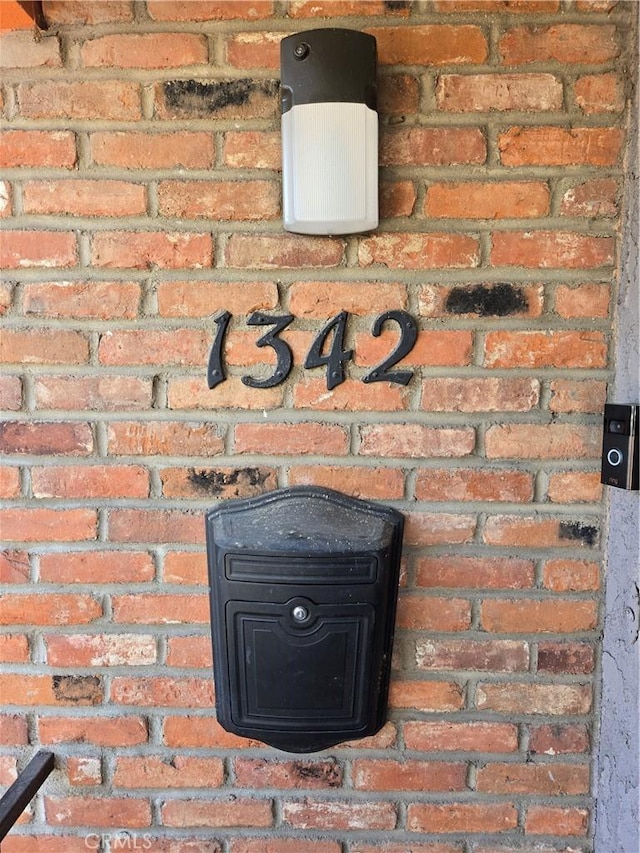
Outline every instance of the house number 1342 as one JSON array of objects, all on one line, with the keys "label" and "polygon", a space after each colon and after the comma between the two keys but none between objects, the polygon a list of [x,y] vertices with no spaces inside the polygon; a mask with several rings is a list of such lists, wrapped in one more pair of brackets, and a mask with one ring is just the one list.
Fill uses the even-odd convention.
[{"label": "house number 1342", "polygon": [[[304,362],[304,368],[326,367],[327,390],[333,389],[345,380],[345,365],[353,356],[353,350],[345,348],[344,342],[348,317],[348,311],[342,311],[327,322],[314,339]],[[400,328],[400,338],[396,346],[385,359],[368,372],[361,380],[366,383],[385,381],[406,385],[412,377],[412,371],[391,369],[412,350],[418,335],[417,323],[411,315],[401,310],[388,310],[376,318],[372,328],[372,336],[379,337],[386,322],[395,322]],[[247,325],[270,327],[256,342],[256,347],[271,347],[276,354],[276,365],[271,375],[260,379],[243,375],[242,382],[249,387],[262,389],[274,387],[286,380],[293,366],[293,354],[288,344],[278,336],[295,318],[290,314],[274,316],[255,311],[247,319]],[[214,319],[216,330],[208,361],[207,378],[208,385],[211,390],[227,378],[223,362],[224,340],[232,315],[225,310]]]}]

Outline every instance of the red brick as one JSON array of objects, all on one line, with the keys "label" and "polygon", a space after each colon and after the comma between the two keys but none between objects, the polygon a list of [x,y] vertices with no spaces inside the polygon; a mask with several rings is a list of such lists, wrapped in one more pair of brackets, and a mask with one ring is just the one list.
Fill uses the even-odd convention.
[{"label": "red brick", "polygon": [[522,13],[553,13],[559,11],[560,0],[435,0],[435,6],[438,12],[455,13],[471,11],[476,12],[496,12],[513,14]]},{"label": "red brick", "polygon": [[40,267],[47,268],[61,268],[74,266],[77,261],[76,234],[68,232],[15,230],[17,231],[5,231],[0,246],[0,266],[10,269],[19,269]]},{"label": "red brick", "polygon": [[283,387],[263,389],[247,388],[237,376],[229,376],[226,381],[212,391],[208,389],[202,378],[170,379],[168,385],[168,405],[171,410],[216,409],[235,409],[266,410],[277,409],[282,405]]},{"label": "red brick", "polygon": [[234,428],[234,453],[263,453],[267,447],[270,454],[275,456],[284,455],[305,455],[310,454],[326,456],[345,456],[349,450],[349,431],[341,425],[309,422],[294,423],[237,423]]},{"label": "red brick", "polygon": [[475,431],[473,427],[458,427],[442,428],[428,427],[418,423],[414,424],[374,424],[360,427],[360,443],[358,454],[365,456],[424,458],[451,458],[467,456],[473,452],[475,444]]},{"label": "red brick", "polygon": [[508,515],[490,517],[485,524],[484,540],[487,544],[520,547],[591,547],[598,542],[599,534],[598,525],[568,520],[539,517],[523,517]]},{"label": "red brick", "polygon": [[615,166],[621,153],[624,134],[618,127],[573,127],[569,129],[561,127],[549,126],[547,127],[513,127],[498,136],[498,147],[502,164],[506,166],[540,165],[545,166],[587,165],[596,166]]},{"label": "red brick", "polygon": [[26,745],[28,742],[28,737],[27,718],[18,714],[14,715],[4,714],[0,716],[0,744],[15,746]]},{"label": "red brick", "polygon": [[3,529],[10,532],[14,541],[37,542],[66,542],[96,539],[97,521],[97,514],[95,510],[85,508],[60,510],[45,508],[38,508],[29,506],[21,509],[7,508],[0,513]]},{"label": "red brick", "polygon": [[404,492],[404,474],[400,469],[367,468],[339,466],[292,466],[289,470],[289,485],[315,485],[346,492],[353,496],[372,500],[381,499],[389,500],[402,499]]},{"label": "red brick", "polygon": [[492,235],[491,264],[495,266],[515,266],[542,269],[556,268],[565,269],[589,269],[612,265],[614,258],[614,238],[605,236],[593,236],[567,232],[540,231],[520,232],[496,232]]},{"label": "red brick", "polygon": [[0,663],[28,663],[30,658],[28,639],[25,634],[0,634]]},{"label": "red brick", "polygon": [[510,601],[495,599],[483,601],[481,607],[481,622],[484,630],[494,633],[569,633],[592,630],[596,627],[598,620],[596,602],[564,600],[555,598],[551,606],[549,599]]},{"label": "red brick", "polygon": [[149,802],[144,799],[111,797],[107,798],[77,797],[58,797],[46,796],[44,802],[47,823],[53,826],[82,826],[128,828],[139,828],[149,826],[151,822],[151,810]]},{"label": "red brick", "polygon": [[475,722],[425,721],[407,721],[403,728],[405,743],[409,749],[427,752],[454,751],[475,752],[516,752],[518,747],[518,727],[513,723]]},{"label": "red brick", "polygon": [[285,34],[280,32],[243,32],[230,36],[226,42],[226,59],[228,64],[234,68],[249,69],[264,68],[274,70],[279,67],[280,49],[280,42]]},{"label": "red brick", "polygon": [[502,331],[488,332],[485,339],[485,365],[492,368],[509,367],[531,368],[548,367],[573,368],[603,368],[607,362],[607,345],[603,333],[595,331]]},{"label": "red brick", "polygon": [[25,284],[23,288],[23,310],[26,315],[60,318],[95,319],[106,320],[120,318],[132,319],[137,316],[141,293],[141,285],[134,282],[60,281],[58,282],[34,282]]},{"label": "red brick", "polygon": [[443,641],[426,639],[417,641],[415,658],[418,669],[429,671],[465,670],[474,671],[509,672],[527,671],[529,664],[529,649],[526,643],[506,640],[502,641],[447,640]]},{"label": "red brick", "polygon": [[9,853],[86,853],[85,839],[72,836],[60,835],[53,836],[49,835],[17,835],[13,834],[10,838],[6,838],[3,844],[4,852]]},{"label": "red brick", "polygon": [[146,213],[146,192],[143,185],[121,181],[73,180],[56,181],[50,179],[46,181],[29,181],[24,184],[23,203],[25,213],[42,214],[62,214],[82,216],[125,216]]},{"label": "red brick", "polygon": [[370,831],[395,829],[397,819],[396,807],[394,803],[383,801],[315,801],[308,798],[302,801],[284,801],[283,806],[283,818],[284,824],[301,830],[312,829],[327,831],[334,830],[365,830]]},{"label": "red brick", "polygon": [[156,640],[152,635],[130,634],[81,634],[50,636],[45,638],[47,662],[50,666],[67,667],[136,666],[155,664],[157,660]]},{"label": "red brick", "polygon": [[4,130],[0,136],[0,166],[9,169],[22,166],[51,166],[56,168],[71,169],[76,163],[76,139],[75,134],[68,130]]},{"label": "red brick", "polygon": [[219,311],[226,310],[233,314],[250,314],[257,310],[274,309],[278,304],[278,292],[276,282],[230,282],[188,281],[183,282],[159,282],[158,287],[158,311],[161,316],[176,317],[196,317],[211,316]]},{"label": "red brick", "polygon": [[207,42],[204,36],[187,33],[161,33],[133,34],[129,33],[105,35],[87,39],[81,47],[81,58],[85,67],[102,67],[145,68],[149,69],[170,68],[200,64],[206,64],[208,60]]},{"label": "red brick", "polygon": [[560,413],[573,413],[578,412],[597,413],[601,412],[606,400],[606,384],[601,381],[591,381],[555,380],[550,383],[551,397],[549,404],[550,411]]},{"label": "red brick", "polygon": [[29,581],[30,571],[29,555],[26,551],[14,550],[4,550],[0,552],[0,584],[26,583]]},{"label": "red brick", "polygon": [[341,787],[343,774],[342,766],[335,759],[315,760],[300,759],[293,761],[281,761],[247,758],[236,758],[233,765],[235,782],[236,787],[255,789],[275,787],[281,789],[328,789]]},{"label": "red brick", "polygon": [[68,757],[66,760],[66,770],[68,782],[72,786],[78,786],[99,785],[103,782],[102,773],[102,767],[100,758],[96,758],[88,757]]},{"label": "red brick", "polygon": [[317,268],[338,266],[342,262],[344,249],[343,241],[335,238],[323,238],[287,235],[258,235],[232,234],[228,239],[224,256],[225,266],[239,268],[277,269],[282,268]]},{"label": "red brick", "polygon": [[380,214],[381,219],[403,216],[411,216],[417,199],[417,191],[415,185],[412,181],[395,181],[393,182],[383,181],[380,186],[379,198]]},{"label": "red brick", "polygon": [[556,503],[573,503],[577,502],[594,503],[600,500],[603,490],[599,472],[561,472],[550,475],[547,494],[550,501]]},{"label": "red brick", "polygon": [[412,127],[411,128],[387,129],[382,132],[380,143],[380,163],[384,166],[411,165],[438,166],[472,164],[484,164],[487,152],[485,138],[480,128],[464,127],[459,128],[445,127],[428,128]]},{"label": "red brick", "polygon": [[6,705],[45,706],[86,706],[99,704],[104,700],[101,679],[95,676],[83,676],[69,675],[63,676],[21,674],[0,674],[0,690]]},{"label": "red brick", "polygon": [[352,772],[354,788],[358,790],[371,791],[394,791],[398,790],[421,791],[463,791],[466,787],[467,767],[465,763],[428,762],[410,759],[402,762],[382,759],[358,759],[353,762]]},{"label": "red brick", "polygon": [[460,846],[456,843],[451,844],[444,842],[432,842],[420,843],[412,840],[406,843],[385,843],[383,848],[375,844],[370,844],[363,842],[356,842],[352,844],[352,853],[382,853],[382,849],[386,853],[460,853]]},{"label": "red brick", "polygon": [[591,674],[594,670],[594,662],[595,650],[592,644],[586,643],[558,643],[544,642],[539,644],[538,655],[538,664],[537,668],[540,673],[580,675]]},{"label": "red brick", "polygon": [[105,747],[116,747],[133,746],[146,743],[148,736],[146,720],[138,716],[122,716],[115,717],[96,716],[92,717],[61,717],[41,716],[38,721],[38,731],[43,744],[72,743],[87,743]]},{"label": "red brick", "polygon": [[374,27],[367,31],[377,39],[379,62],[384,65],[417,65],[438,66],[454,64],[481,63],[487,58],[488,48],[485,36],[480,28],[473,25],[415,25],[410,27]]},{"label": "red brick", "polygon": [[381,313],[389,309],[407,309],[407,293],[405,284],[381,282],[331,282],[306,281],[294,283],[291,287],[289,301],[291,313],[297,318],[308,317],[325,319],[335,312],[335,306],[340,305],[341,309],[353,314],[363,316]]},{"label": "red brick", "polygon": [[210,668],[213,664],[211,642],[209,636],[170,637],[167,646],[167,653],[166,662],[168,666],[191,668]]},{"label": "red brick", "polygon": [[398,603],[397,627],[404,629],[437,632],[461,631],[469,629],[471,624],[471,610],[470,603],[464,599],[450,599],[411,595],[402,595]]},{"label": "red brick", "polygon": [[281,170],[281,144],[280,133],[268,131],[237,130],[224,133],[223,158],[225,165],[231,168],[244,168]]},{"label": "red brick", "polygon": [[388,4],[381,0],[291,0],[287,10],[288,16],[293,18],[326,17],[373,15],[396,15],[406,17],[409,13],[409,9],[403,8],[403,4],[393,5]]},{"label": "red brick", "polygon": [[590,739],[588,727],[583,724],[561,724],[557,723],[532,727],[529,743],[529,748],[533,754],[539,753],[548,755],[565,754],[578,754],[588,752],[590,745]]},{"label": "red brick", "polygon": [[71,82],[46,80],[28,83],[21,83],[18,87],[18,98],[21,114],[24,118],[39,119],[91,119],[121,121],[135,121],[141,119],[141,91],[138,83],[113,80]]},{"label": "red brick", "polygon": [[463,234],[441,233],[426,234],[393,232],[360,239],[358,251],[359,266],[383,265],[390,268],[409,269],[460,269],[477,267],[480,261],[478,239]]},{"label": "red brick", "polygon": [[619,213],[617,199],[619,192],[619,185],[616,180],[604,178],[590,180],[572,187],[566,191],[562,197],[560,210],[561,214],[571,216],[585,216],[591,219],[597,218],[614,217]]},{"label": "red brick", "polygon": [[10,499],[19,497],[21,493],[20,476],[20,472],[18,468],[5,468],[0,469],[0,498],[5,499]]},{"label": "red brick", "polygon": [[11,185],[5,181],[0,181],[0,218],[7,218],[13,215],[13,191]]},{"label": "red brick", "polygon": [[155,708],[160,707],[212,708],[213,703],[213,683],[211,678],[196,678],[151,676],[147,677],[114,676],[112,679],[110,701],[116,704]]},{"label": "red brick", "polygon": [[17,68],[58,68],[62,66],[59,41],[56,37],[41,33],[37,38],[33,30],[16,30],[12,32],[3,32],[0,38],[0,68],[12,69]]},{"label": "red brick", "polygon": [[571,424],[510,424],[490,426],[486,433],[485,440],[485,451],[488,459],[518,458],[539,459],[596,458],[600,453],[600,431],[594,427]]},{"label": "red brick", "polygon": [[138,624],[170,624],[207,622],[209,618],[208,605],[208,597],[204,595],[187,594],[183,595],[165,593],[160,594],[137,593],[133,595],[116,595],[112,596],[113,616],[113,621],[117,623]]},{"label": "red brick", "polygon": [[44,330],[19,330],[5,329],[0,342],[0,360],[4,363],[67,364],[79,364],[87,362],[89,355],[89,345],[86,335],[73,331],[58,330],[54,331]]},{"label": "red brick", "polygon": [[565,319],[582,318],[607,318],[611,294],[609,286],[605,284],[584,284],[575,286],[561,285],[556,288],[555,295],[555,309],[558,314]]},{"label": "red brick", "polygon": [[558,110],[562,108],[563,96],[563,85],[555,75],[546,73],[498,73],[492,74],[465,75],[445,74],[440,76],[436,89],[436,101],[439,109],[449,112],[474,112],[507,111],[511,110],[536,112]]},{"label": "red brick", "polygon": [[213,166],[215,151],[214,139],[211,133],[203,131],[182,131],[158,133],[115,131],[98,131],[90,135],[92,161],[97,165],[118,166],[129,169],[160,169],[164,168],[207,169]]},{"label": "red brick", "polygon": [[211,266],[213,254],[212,235],[203,233],[106,231],[94,233],[92,240],[92,263],[98,267],[111,268],[154,269],[207,268]]},{"label": "red brick", "polygon": [[355,380],[347,380],[328,393],[325,379],[305,379],[294,386],[294,408],[310,408],[326,411],[394,411],[403,410],[406,406],[406,392],[399,386],[388,387],[386,383],[374,383],[365,385]]},{"label": "red brick", "polygon": [[273,79],[234,78],[213,80],[209,79],[167,80],[155,85],[155,117],[161,120],[184,119],[199,119],[209,121],[213,118],[230,121],[240,121],[260,119],[274,119],[279,113],[278,83]]},{"label": "red brick", "polygon": [[0,785],[4,786],[8,786],[15,782],[18,776],[17,769],[17,759],[13,756],[0,756]]},{"label": "red brick", "polygon": [[527,412],[536,407],[539,400],[539,380],[527,377],[511,379],[497,377],[483,378],[446,378],[423,379],[422,389],[421,408],[425,411],[458,411],[462,412],[491,411],[505,412],[510,411]]},{"label": "red brick", "polygon": [[133,364],[163,364],[192,366],[205,364],[210,344],[209,335],[204,330],[190,329],[173,329],[169,331],[150,329],[146,330],[125,330],[107,331],[101,338],[98,353],[100,363],[109,366],[119,366]]},{"label": "red brick", "polygon": [[[468,364],[471,358],[473,342],[472,332],[467,330],[429,330],[419,330],[416,341],[410,353],[397,364],[402,368],[408,365],[425,366],[462,366]],[[355,340],[355,360],[358,365],[370,367],[378,364],[392,352],[398,341],[397,324],[389,324],[389,328],[384,330],[376,339],[369,332],[357,334]]]},{"label": "red brick", "polygon": [[537,834],[561,836],[586,836],[589,824],[589,810],[577,807],[531,806],[527,811],[525,822],[525,832],[533,835]]},{"label": "red brick", "polygon": [[454,218],[493,219],[535,217],[547,215],[549,211],[550,195],[548,185],[543,182],[516,182],[502,181],[500,182],[471,182],[437,183],[430,184],[427,188],[424,210],[426,216],[437,218]]},{"label": "red brick", "polygon": [[166,583],[193,585],[207,584],[207,577],[206,554],[194,552],[184,552],[170,552],[165,556],[163,578]]},{"label": "red brick", "polygon": [[340,853],[341,849],[339,842],[310,840],[306,840],[299,838],[278,838],[270,836],[269,838],[247,839],[237,839],[231,841],[230,853]]},{"label": "red brick", "polygon": [[14,285],[10,282],[5,281],[0,283],[0,315],[4,315],[11,309],[14,295]]},{"label": "red brick", "polygon": [[527,589],[533,587],[535,574],[533,561],[514,557],[433,556],[419,558],[416,564],[416,585],[420,587],[438,588],[503,589]]},{"label": "red brick", "polygon": [[504,470],[492,471],[469,469],[429,469],[419,471],[415,486],[415,496],[417,500],[436,501],[492,501],[529,502],[533,495],[533,476],[525,472]]},{"label": "red brick", "polygon": [[89,595],[56,593],[46,594],[24,594],[12,593],[0,597],[2,608],[2,624],[7,625],[15,624],[52,625],[74,625],[90,623],[102,617],[102,608],[98,601]]},{"label": "red brick", "polygon": [[250,799],[233,795],[230,796],[204,800],[193,800],[175,799],[165,802],[161,809],[163,825],[170,827],[253,827],[262,828],[271,827],[273,823],[273,808],[271,800]]},{"label": "red brick", "polygon": [[505,794],[577,795],[587,793],[589,789],[589,766],[585,765],[551,763],[547,764],[537,764],[530,762],[526,764],[490,764],[478,770],[477,789],[481,792]]},{"label": "red brick", "polygon": [[146,410],[151,408],[152,392],[152,378],[122,375],[102,375],[90,376],[44,375],[37,378],[35,385],[35,398],[37,408],[62,410],[115,411]]},{"label": "red brick", "polygon": [[172,218],[219,220],[266,220],[276,218],[280,212],[280,188],[275,182],[267,181],[160,181],[158,188],[159,211],[161,215]]},{"label": "red brick", "polygon": [[597,591],[600,586],[600,568],[598,563],[584,560],[556,559],[547,561],[543,568],[543,581],[544,587],[555,592],[584,591]]},{"label": "red brick", "polygon": [[[22,408],[23,393],[21,376],[0,376],[0,408],[9,411],[18,411]],[[4,431],[5,425],[0,425],[0,445],[4,440]]]},{"label": "red brick", "polygon": [[118,788],[205,788],[212,789],[222,786],[224,771],[222,758],[175,755],[169,758],[151,755],[131,757],[122,756],[117,759],[113,779],[114,786]]},{"label": "red brick", "polygon": [[409,830],[416,832],[447,833],[465,833],[502,832],[516,828],[518,821],[518,812],[512,803],[448,803],[444,805],[429,803],[412,803],[408,806],[407,823]]},{"label": "red brick", "polygon": [[441,712],[461,710],[464,705],[463,691],[458,684],[442,681],[392,681],[390,688],[389,701],[390,707],[396,709],[410,709],[414,711],[437,711]]},{"label": "red brick", "polygon": [[41,498],[53,497],[62,498],[144,498],[149,495],[149,478],[148,471],[140,466],[95,465],[97,466],[64,466],[32,468],[32,485],[34,497]]},{"label": "red brick", "polygon": [[577,79],[574,85],[574,97],[577,105],[587,116],[599,113],[620,113],[624,108],[625,101],[624,88],[624,83],[620,76],[614,73],[608,73],[599,75],[585,75]]},{"label": "red brick", "polygon": [[619,55],[615,25],[597,26],[593,24],[559,24],[546,27],[542,26],[533,27],[529,26],[515,27],[502,36],[499,42],[499,49],[503,62],[508,65],[518,65],[524,63],[554,61],[566,64],[582,63],[595,64],[602,64],[614,59]]},{"label": "red brick", "polygon": [[477,523],[476,517],[472,515],[456,515],[448,513],[423,513],[411,512],[406,514],[405,539],[407,544],[417,546],[463,544],[471,541],[474,535]]},{"label": "red brick", "polygon": [[269,17],[273,12],[273,0],[234,0],[233,4],[224,0],[170,0],[148,0],[147,6],[149,14],[153,20],[162,21],[184,21],[188,22],[218,20],[231,20],[235,19],[248,20],[259,19]]},{"label": "red brick", "polygon": [[203,541],[202,521],[198,516],[188,512],[166,510],[140,510],[138,509],[112,509],[109,519],[109,540],[120,542],[149,542],[198,543]]},{"label": "red brick", "polygon": [[50,25],[69,24],[95,24],[133,21],[133,3],[129,0],[109,0],[109,3],[97,3],[93,0],[75,0],[71,4],[66,0],[48,0],[44,9],[46,19]]},{"label": "red brick", "polygon": [[378,80],[377,103],[378,113],[385,119],[398,117],[403,119],[408,115],[419,113],[420,95],[420,86],[418,78],[410,74],[388,74]]},{"label": "red brick", "polygon": [[508,684],[495,684],[485,683],[478,685],[476,700],[478,709],[510,715],[550,715],[559,716],[588,714],[592,705],[591,686],[567,684]]},{"label": "red brick", "polygon": [[241,737],[230,733],[223,729],[214,718],[203,716],[165,716],[164,721],[164,742],[167,746],[175,748],[206,747],[211,748],[238,749],[249,748],[260,745],[259,741]]},{"label": "red brick", "polygon": [[209,457],[220,454],[224,449],[224,441],[218,425],[214,423],[179,421],[138,422],[134,421],[115,421],[108,425],[108,446],[110,455],[130,455],[153,456],[157,455],[176,456],[180,455]]},{"label": "red brick", "polygon": [[277,475],[275,469],[262,466],[212,468],[208,467],[172,468],[161,469],[159,473],[162,484],[162,492],[165,497],[184,498],[200,498],[208,496],[219,498],[248,498],[277,487]]}]

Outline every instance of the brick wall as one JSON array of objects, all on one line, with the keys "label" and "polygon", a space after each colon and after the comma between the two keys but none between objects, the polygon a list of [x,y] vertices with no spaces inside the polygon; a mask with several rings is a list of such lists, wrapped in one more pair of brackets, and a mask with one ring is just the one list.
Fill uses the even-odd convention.
[{"label": "brick wall", "polygon": [[[51,29],[2,36],[1,248],[2,360],[2,583],[0,783],[8,784],[40,745],[56,751],[56,771],[3,845],[3,853],[136,849],[177,853],[497,853],[591,849],[591,760],[597,735],[603,500],[599,479],[600,416],[608,382],[625,151],[625,106],[632,89],[633,3],[602,0],[432,0],[422,3],[324,0],[209,2],[44,2]],[[399,507],[408,517],[388,722],[378,735],[311,756],[292,756],[228,734],[215,724],[202,512],[216,502],[302,482],[325,485]],[[283,232],[280,219],[278,41],[285,34],[328,24],[366,29],[377,37],[380,67],[381,226],[374,234],[342,238],[300,237]],[[413,372],[409,385],[360,381],[396,344],[393,323],[377,338],[370,333],[375,317],[390,309],[406,310],[419,320],[419,338],[402,367]],[[246,317],[256,310],[296,317],[282,335],[295,354],[288,381],[269,390],[246,387],[241,377],[269,375],[274,366]],[[324,368],[302,368],[318,330],[342,310],[348,311],[346,381],[328,392]],[[227,379],[210,391],[204,371],[218,313],[233,314],[224,344]]]}]

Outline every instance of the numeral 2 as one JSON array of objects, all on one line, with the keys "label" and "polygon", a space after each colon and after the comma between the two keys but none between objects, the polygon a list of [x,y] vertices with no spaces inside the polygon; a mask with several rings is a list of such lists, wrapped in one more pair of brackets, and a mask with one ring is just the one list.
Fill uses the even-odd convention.
[{"label": "numeral 2", "polygon": [[409,353],[415,344],[418,333],[417,325],[415,319],[405,311],[397,310],[390,310],[377,317],[372,330],[372,334],[377,337],[381,334],[384,323],[389,320],[393,320],[399,325],[401,332],[399,341],[396,347],[388,357],[364,376],[362,382],[367,383],[386,381],[407,385],[412,377],[412,371],[408,370],[391,371],[390,369]]}]

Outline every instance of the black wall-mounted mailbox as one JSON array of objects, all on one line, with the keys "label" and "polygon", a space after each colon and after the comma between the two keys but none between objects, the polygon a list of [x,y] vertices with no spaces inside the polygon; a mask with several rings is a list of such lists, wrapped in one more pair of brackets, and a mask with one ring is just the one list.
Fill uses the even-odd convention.
[{"label": "black wall-mounted mailbox", "polygon": [[317,487],[281,489],[252,499],[229,501],[207,513],[206,524],[217,715],[221,725],[230,732],[260,740],[285,751],[299,753],[316,751],[346,740],[372,735],[385,723],[404,516],[396,510]]}]

